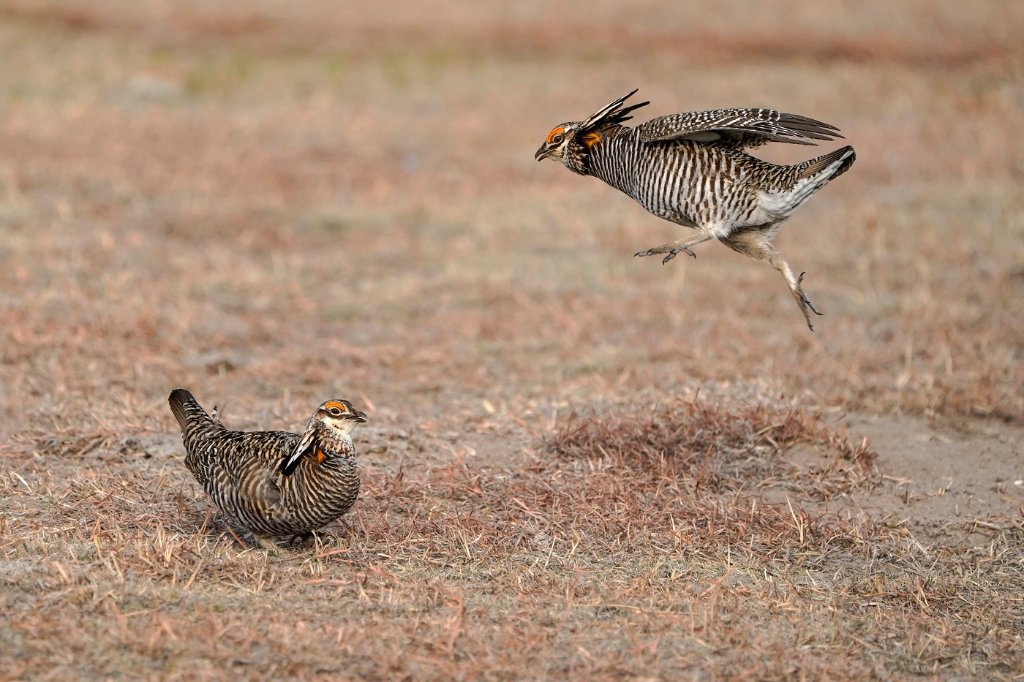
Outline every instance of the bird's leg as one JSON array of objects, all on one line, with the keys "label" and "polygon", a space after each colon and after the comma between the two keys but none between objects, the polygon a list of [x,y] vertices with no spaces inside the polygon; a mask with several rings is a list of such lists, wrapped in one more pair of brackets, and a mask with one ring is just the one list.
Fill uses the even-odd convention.
[{"label": "bird's leg", "polygon": [[712,237],[704,235],[689,240],[681,239],[656,247],[634,253],[634,257],[644,257],[656,254],[664,253],[666,254],[662,261],[664,265],[671,260],[680,252],[684,252],[692,257],[697,258],[690,247],[708,241]]},{"label": "bird's leg", "polygon": [[804,316],[810,331],[814,330],[811,316],[812,312],[817,315],[823,315],[803,292],[802,283],[805,273],[801,273],[799,277],[795,276],[790,266],[778,251],[770,244],[764,228],[760,229],[750,229],[736,232],[721,240],[725,244],[736,251],[758,260],[765,260],[783,275],[791,292]]},{"label": "bird's leg", "polygon": [[810,313],[822,316],[823,314],[817,309],[813,303],[804,293],[802,287],[802,282],[806,273],[801,273],[798,277],[794,277],[792,270],[788,264],[776,250],[772,249],[772,254],[769,258],[770,264],[782,273],[785,278],[810,330],[814,331],[812,320]]},{"label": "bird's leg", "polygon": [[271,537],[253,533],[254,538],[259,546],[266,550],[271,554],[279,554],[280,548],[277,544]]}]

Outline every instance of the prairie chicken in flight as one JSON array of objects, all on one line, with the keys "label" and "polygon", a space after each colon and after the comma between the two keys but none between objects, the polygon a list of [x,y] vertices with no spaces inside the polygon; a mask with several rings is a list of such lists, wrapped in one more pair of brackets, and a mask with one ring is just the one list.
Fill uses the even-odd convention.
[{"label": "prairie chicken in flight", "polygon": [[656,216],[696,230],[697,235],[638,252],[634,256],[664,255],[665,264],[682,251],[695,257],[690,247],[715,238],[739,253],[770,263],[784,277],[812,332],[811,312],[822,315],[802,290],[803,272],[798,277],[770,242],[784,221],[816,191],[851,167],[856,155],[849,145],[823,156],[791,166],[773,165],[749,155],[743,150],[770,142],[809,144],[842,137],[836,127],[809,118],[765,109],[726,109],[668,115],[632,128],[621,124],[633,117],[628,114],[650,102],[623,106],[636,89],[580,122],[566,122],[552,129],[534,157],[559,159],[570,170],[581,175],[593,175],[631,197]]},{"label": "prairie chicken in flight", "polygon": [[181,428],[186,453],[185,464],[223,513],[254,534],[260,545],[268,549],[276,548],[271,537],[305,535],[344,515],[356,500],[360,486],[360,477],[350,432],[358,424],[366,422],[366,415],[346,400],[330,400],[320,405],[308,422],[304,434],[276,431],[252,432],[230,431],[205,411],[188,391],[178,388],[169,395],[170,408]]}]

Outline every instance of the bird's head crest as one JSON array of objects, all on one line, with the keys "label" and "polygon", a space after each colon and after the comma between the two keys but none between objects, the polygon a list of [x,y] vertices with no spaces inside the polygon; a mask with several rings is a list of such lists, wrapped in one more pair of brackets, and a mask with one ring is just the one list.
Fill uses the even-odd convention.
[{"label": "bird's head crest", "polygon": [[567,168],[581,174],[587,174],[587,157],[592,147],[603,139],[601,131],[609,126],[618,125],[632,118],[630,112],[647,105],[647,101],[626,107],[622,107],[626,100],[634,94],[636,90],[612,102],[596,112],[583,121],[568,122],[558,125],[549,132],[544,142],[535,154],[535,159],[539,161],[548,158],[560,159]]}]

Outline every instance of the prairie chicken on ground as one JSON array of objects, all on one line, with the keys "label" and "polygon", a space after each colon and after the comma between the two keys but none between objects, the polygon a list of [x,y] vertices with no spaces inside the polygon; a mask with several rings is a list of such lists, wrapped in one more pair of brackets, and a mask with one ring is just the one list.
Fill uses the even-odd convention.
[{"label": "prairie chicken on ground", "polygon": [[253,533],[260,545],[270,549],[276,547],[270,537],[303,535],[323,526],[347,512],[356,500],[361,484],[351,432],[355,425],[366,421],[366,415],[346,400],[332,400],[321,404],[310,419],[302,435],[282,431],[248,432],[230,431],[203,409],[189,392],[179,388],[171,392],[169,399],[171,409],[181,428],[186,452],[186,465],[216,504],[229,517]]},{"label": "prairie chicken on ground", "polygon": [[816,191],[851,167],[856,157],[850,146],[790,167],[771,164],[744,153],[744,149],[772,142],[815,144],[814,140],[841,138],[838,128],[812,119],[765,109],[727,109],[676,114],[657,118],[633,128],[621,124],[633,117],[628,114],[650,102],[622,106],[635,90],[580,122],[566,122],[552,129],[534,157],[560,159],[567,168],[580,175],[592,175],[630,196],[654,215],[698,231],[697,235],[638,252],[634,256],[664,255],[665,264],[682,251],[695,257],[690,247],[715,238],[740,253],[768,262],[783,275],[812,332],[811,312],[822,315],[802,290],[803,273],[797,276],[771,242],[783,222]]}]

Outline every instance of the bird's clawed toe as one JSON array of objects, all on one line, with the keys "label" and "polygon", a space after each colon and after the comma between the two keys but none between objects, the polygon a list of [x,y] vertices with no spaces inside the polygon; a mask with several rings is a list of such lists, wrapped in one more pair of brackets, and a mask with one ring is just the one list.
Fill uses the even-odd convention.
[{"label": "bird's clawed toe", "polygon": [[672,246],[666,245],[658,247],[636,252],[633,257],[644,257],[662,253],[666,254],[662,261],[663,265],[675,258],[680,252],[684,252],[696,259],[696,254],[687,246]]},{"label": "bird's clawed toe", "polygon": [[818,310],[811,300],[805,295],[802,289],[802,282],[806,273],[802,272],[798,277],[797,288],[797,292],[802,303],[801,308],[805,306],[818,316],[823,316],[822,312]]},{"label": "bird's clawed toe", "polygon": [[806,273],[801,273],[797,280],[797,285],[793,293],[804,316],[809,328],[813,333],[814,329],[810,313],[812,312],[816,315],[823,316],[823,314],[804,293],[802,289],[802,282]]},{"label": "bird's clawed toe", "polygon": [[664,253],[666,249],[660,247],[656,247],[639,251],[634,254],[634,257],[645,257],[653,255],[660,253]]},{"label": "bird's clawed toe", "polygon": [[696,259],[695,253],[689,248],[685,246],[677,247],[670,249],[668,253],[662,261],[663,265],[667,263],[674,258],[677,254],[681,252],[685,252],[693,258]]}]

